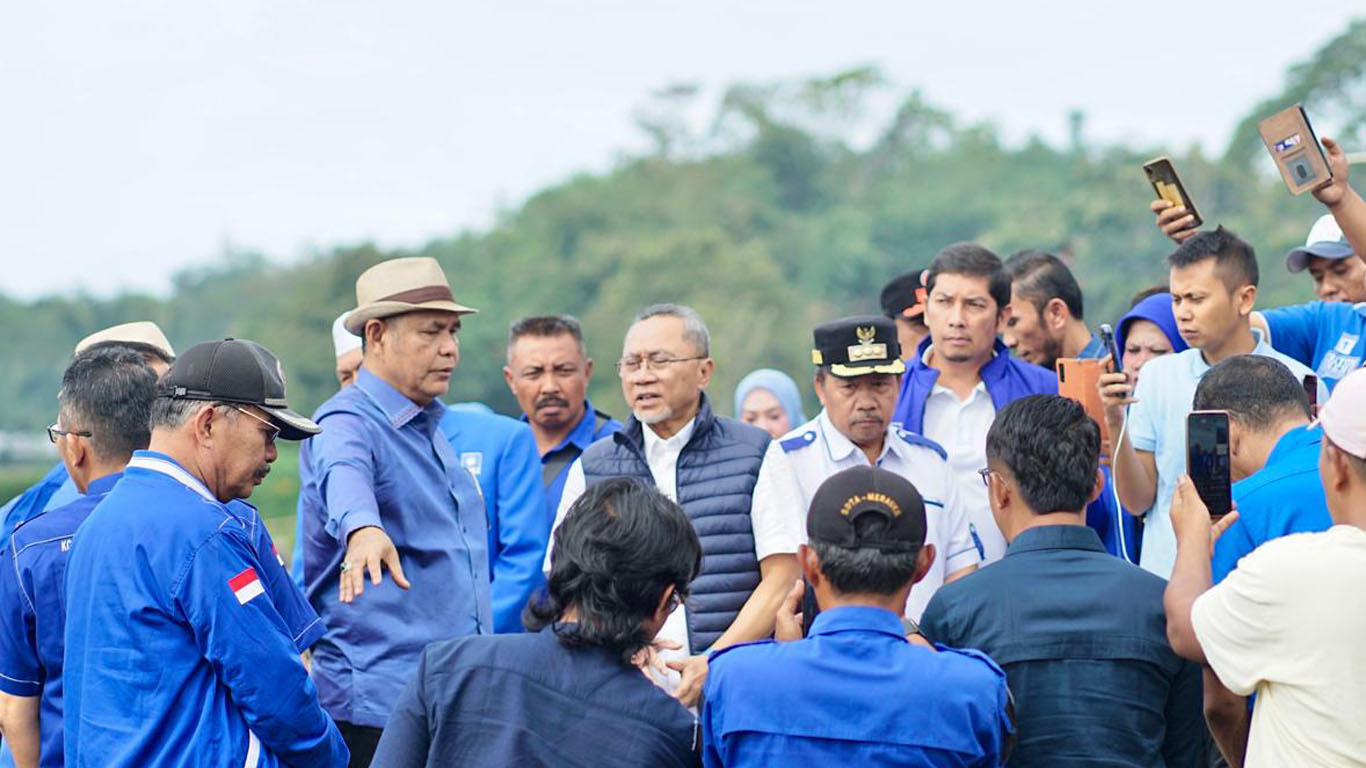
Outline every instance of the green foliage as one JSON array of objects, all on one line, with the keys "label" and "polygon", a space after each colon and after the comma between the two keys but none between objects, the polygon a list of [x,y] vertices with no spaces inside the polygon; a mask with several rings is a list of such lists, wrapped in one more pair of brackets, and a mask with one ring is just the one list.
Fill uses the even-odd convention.
[{"label": "green foliage", "polygon": [[[135,319],[157,320],[178,348],[221,336],[253,337],[284,360],[292,403],[309,412],[335,391],[329,330],[333,317],[354,305],[354,281],[361,271],[384,258],[418,254],[441,261],[459,299],[482,310],[466,320],[461,340],[462,361],[448,400],[480,400],[507,414],[517,410],[501,376],[506,329],[513,320],[531,313],[574,313],[582,319],[598,373],[590,390],[596,406],[624,416],[613,364],[631,314],[650,303],[668,301],[694,305],[710,323],[718,366],[712,389],[719,411],[728,412],[734,384],[753,367],[774,366],[806,379],[811,326],[837,316],[875,310],[879,288],[896,272],[926,265],[942,246],[961,240],[979,240],[1003,256],[1024,247],[1060,251],[1070,258],[1086,293],[1089,323],[1116,319],[1136,291],[1166,280],[1162,260],[1172,247],[1154,227],[1141,162],[1155,154],[1170,154],[1208,221],[1227,225],[1256,245],[1263,265],[1262,306],[1310,300],[1310,281],[1282,269],[1282,255],[1299,242],[1322,209],[1308,196],[1291,198],[1277,179],[1253,167],[1256,121],[1241,124],[1228,157],[1213,162],[1196,149],[1084,145],[1079,139],[1082,116],[1073,116],[1074,141],[1060,149],[1037,140],[1009,147],[989,124],[962,124],[914,91],[904,96],[883,125],[869,125],[870,99],[892,87],[876,69],[863,67],[810,81],[735,85],[724,95],[706,132],[694,132],[682,116],[699,92],[686,83],[663,89],[636,118],[655,141],[653,153],[624,160],[608,174],[575,177],[533,196],[486,232],[436,240],[415,251],[382,251],[369,245],[340,248],[294,266],[281,266],[255,254],[231,254],[216,266],[180,273],[167,300],[132,294],[104,301],[81,296],[22,303],[0,297],[0,320],[13,332],[0,350],[0,429],[38,431],[53,418],[56,385],[75,341],[95,329]],[[1363,127],[1359,98],[1366,51],[1366,22],[1356,22],[1311,60],[1292,69],[1286,91],[1253,110],[1259,116],[1295,99],[1356,116],[1355,131]],[[296,458],[287,450],[253,500],[283,531],[298,489]],[[293,535],[280,534],[282,552]]]}]

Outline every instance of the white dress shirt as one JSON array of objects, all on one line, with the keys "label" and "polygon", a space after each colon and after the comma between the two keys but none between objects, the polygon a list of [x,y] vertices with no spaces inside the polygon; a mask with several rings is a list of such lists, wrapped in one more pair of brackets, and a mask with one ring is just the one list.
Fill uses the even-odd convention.
[{"label": "white dress shirt", "polygon": [[983,566],[1004,556],[1006,542],[992,515],[985,485],[977,471],[986,467],[985,439],[996,414],[994,405],[984,383],[979,381],[967,398],[962,400],[949,388],[939,384],[935,385],[924,406],[923,435],[943,446],[948,454],[948,461],[963,493],[963,498],[971,532],[984,552]]},{"label": "white dress shirt", "polygon": [[[816,418],[769,444],[753,494],[753,514],[756,519],[763,517],[782,521],[789,537],[798,542],[806,542],[806,515],[812,497],[825,479],[846,468],[870,465],[865,453],[831,423],[824,409]],[[927,526],[926,543],[935,545],[936,559],[926,577],[912,588],[904,614],[917,622],[927,604],[948,575],[981,562],[981,554],[972,539],[958,481],[943,458],[931,447],[909,443],[895,425],[890,427],[876,466],[903,476],[912,483],[925,501]]]}]

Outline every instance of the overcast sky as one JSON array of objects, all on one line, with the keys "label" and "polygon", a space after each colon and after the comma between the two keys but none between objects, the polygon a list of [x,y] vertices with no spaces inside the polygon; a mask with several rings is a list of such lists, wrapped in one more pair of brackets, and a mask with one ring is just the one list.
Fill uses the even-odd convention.
[{"label": "overcast sky", "polygon": [[0,293],[27,298],[80,289],[103,296],[126,288],[163,292],[175,270],[215,261],[228,244],[286,260],[337,244],[373,239],[385,245],[411,245],[490,222],[493,212],[575,172],[605,170],[624,151],[644,146],[630,115],[655,88],[677,81],[699,82],[713,94],[727,83],[819,75],[867,62],[963,118],[993,118],[1015,139],[1034,131],[1061,141],[1069,109],[1085,110],[1089,139],[1183,146],[1198,140],[1217,153],[1246,109],[1281,86],[1284,70],[1343,29],[1361,0],[1324,0],[1294,4],[1224,0],[1179,4],[1179,16],[1156,16],[1161,5],[1074,0],[1036,3],[806,2],[794,0],[664,3],[588,0],[572,3],[235,0],[228,2],[120,2],[8,3],[0,20]]}]

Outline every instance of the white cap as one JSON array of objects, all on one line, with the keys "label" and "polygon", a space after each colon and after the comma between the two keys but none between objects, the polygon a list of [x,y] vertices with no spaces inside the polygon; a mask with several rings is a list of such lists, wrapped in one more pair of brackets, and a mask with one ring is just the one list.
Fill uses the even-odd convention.
[{"label": "white cap", "polygon": [[1366,406],[1366,369],[1357,369],[1338,381],[1328,402],[1320,408],[1316,424],[1321,427],[1326,438],[1339,448],[1357,458],[1366,459]]},{"label": "white cap", "polygon": [[1347,242],[1339,225],[1332,214],[1325,214],[1318,219],[1312,227],[1303,247],[1292,250],[1286,257],[1286,268],[1292,272],[1301,272],[1306,268],[1310,257],[1326,258],[1332,260],[1339,260],[1353,256],[1353,250]]},{"label": "white cap", "polygon": [[169,362],[175,359],[174,349],[162,330],[152,321],[138,321],[113,326],[89,335],[76,344],[74,354],[78,355],[94,345],[106,343],[120,343],[141,345],[155,350],[165,361]]},{"label": "white cap", "polygon": [[360,337],[349,332],[345,326],[345,321],[350,312],[343,312],[334,322],[332,329],[335,353],[338,358],[353,350],[360,349],[362,345]]}]

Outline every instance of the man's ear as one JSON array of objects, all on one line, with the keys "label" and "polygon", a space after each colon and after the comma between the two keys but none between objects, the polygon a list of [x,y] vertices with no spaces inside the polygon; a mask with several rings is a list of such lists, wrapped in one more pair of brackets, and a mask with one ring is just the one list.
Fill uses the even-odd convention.
[{"label": "man's ear", "polygon": [[654,619],[661,624],[669,617],[669,606],[676,591],[675,585],[669,584],[662,593],[654,614]]},{"label": "man's ear", "polygon": [[513,390],[513,374],[509,366],[504,366],[502,369],[506,384],[515,396],[515,390]]},{"label": "man's ear", "polygon": [[1105,485],[1105,477],[1103,471],[1098,467],[1095,474],[1095,481],[1088,500],[1088,504],[1097,500],[1104,491]]},{"label": "man's ear", "polygon": [[922,580],[934,564],[937,554],[936,547],[930,543],[925,543],[921,548],[917,556],[917,560],[912,583],[917,583]]},{"label": "man's ear", "polygon": [[1045,304],[1044,311],[1044,321],[1051,330],[1056,331],[1061,331],[1067,321],[1071,316],[1065,302],[1060,298],[1054,297]]},{"label": "man's ear", "polygon": [[1236,295],[1236,306],[1241,317],[1249,317],[1254,308],[1258,289],[1256,285],[1246,285],[1239,289]]},{"label": "man's ear", "polygon": [[709,358],[702,361],[701,370],[701,379],[699,383],[699,388],[704,388],[708,386],[715,368],[715,364],[713,359]]},{"label": "man's ear", "polygon": [[797,553],[799,566],[803,576],[808,583],[810,589],[814,589],[817,584],[823,581],[823,576],[820,571],[820,560],[813,548],[806,544],[800,544]]},{"label": "man's ear", "polygon": [[90,448],[87,437],[73,435],[67,435],[64,441],[63,452],[68,463],[74,467],[81,467],[87,462],[90,456]]},{"label": "man's ear", "polygon": [[209,443],[213,438],[216,408],[210,404],[204,403],[195,413],[191,420],[195,436],[200,442]]},{"label": "man's ear", "polygon": [[363,334],[365,338],[367,351],[382,343],[387,327],[385,320],[376,318],[372,318],[367,320],[363,328]]}]

